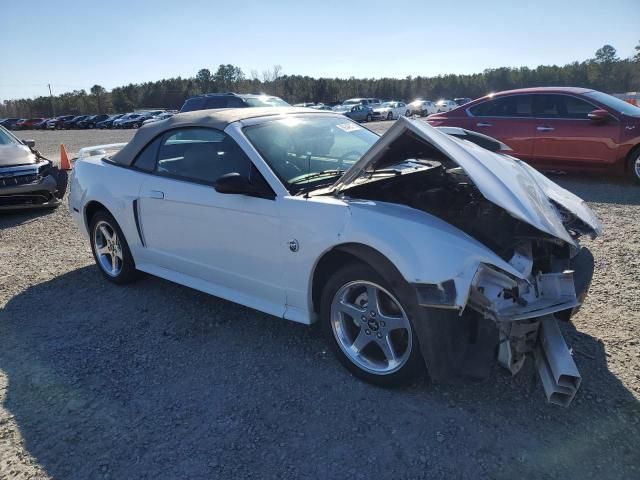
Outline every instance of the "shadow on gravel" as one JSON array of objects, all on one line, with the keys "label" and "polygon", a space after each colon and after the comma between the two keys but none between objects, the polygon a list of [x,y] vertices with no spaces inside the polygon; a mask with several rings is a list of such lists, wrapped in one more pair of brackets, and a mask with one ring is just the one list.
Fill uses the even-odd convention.
[{"label": "shadow on gravel", "polygon": [[640,186],[633,183],[622,178],[610,177],[585,176],[573,175],[546,174],[550,179],[588,202],[599,203],[608,203],[624,205],[640,205]]},{"label": "shadow on gravel", "polygon": [[29,209],[31,210],[7,211],[0,211],[0,230],[17,226],[35,221],[39,218],[54,213],[55,209]]},{"label": "shadow on gravel", "polygon": [[316,329],[280,320],[150,276],[128,287],[111,286],[92,265],[34,286],[10,300],[0,315],[0,367],[8,377],[5,406],[14,416],[27,450],[51,477],[70,479],[105,478],[452,478],[632,478],[638,465],[639,404],[608,368],[602,343],[572,328],[565,328],[568,339],[577,349],[577,362],[585,378],[575,403],[567,409],[545,405],[541,387],[534,385],[532,366],[515,379],[497,371],[482,384],[443,386],[421,381],[405,389],[387,390],[373,387],[350,377],[327,352]]}]

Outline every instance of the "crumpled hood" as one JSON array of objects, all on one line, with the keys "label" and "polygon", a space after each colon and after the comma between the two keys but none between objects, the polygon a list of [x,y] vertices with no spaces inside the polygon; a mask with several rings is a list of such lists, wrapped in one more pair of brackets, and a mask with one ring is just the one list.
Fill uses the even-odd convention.
[{"label": "crumpled hood", "polygon": [[390,158],[387,152],[392,143],[411,133],[423,139],[436,148],[461,167],[486,199],[503,208],[516,218],[531,225],[541,231],[575,245],[575,241],[563,225],[561,217],[551,200],[562,206],[582,220],[587,225],[592,228],[594,236],[601,233],[602,227],[595,215],[580,198],[559,186],[525,163],[510,156],[494,153],[472,143],[452,137],[421,121],[402,117],[331,187],[339,192],[350,185],[365,172],[381,169],[398,163],[398,159]]},{"label": "crumpled hood", "polygon": [[17,165],[32,164],[36,163],[36,156],[31,152],[30,148],[25,145],[11,144],[6,145],[0,145],[0,167],[15,166]]}]

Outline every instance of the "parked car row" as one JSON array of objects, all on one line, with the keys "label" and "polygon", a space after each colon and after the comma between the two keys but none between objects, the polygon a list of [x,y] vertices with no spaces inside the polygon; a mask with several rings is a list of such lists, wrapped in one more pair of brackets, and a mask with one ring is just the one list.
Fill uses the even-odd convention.
[{"label": "parked car row", "polygon": [[72,115],[62,115],[52,118],[34,118],[26,119],[14,118],[0,119],[0,125],[9,130],[35,130],[40,129],[44,130],[110,128],[138,128],[145,123],[168,118],[178,112],[176,110],[158,110],[144,111],[125,114]]}]

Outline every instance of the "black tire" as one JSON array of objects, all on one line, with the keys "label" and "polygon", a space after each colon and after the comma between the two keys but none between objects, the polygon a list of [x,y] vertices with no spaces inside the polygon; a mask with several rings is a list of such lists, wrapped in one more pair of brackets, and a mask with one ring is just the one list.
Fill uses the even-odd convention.
[{"label": "black tire", "polygon": [[629,156],[627,167],[627,171],[630,178],[635,184],[640,184],[640,147],[633,150]]},{"label": "black tire", "polygon": [[[129,248],[125,237],[122,231],[112,215],[105,210],[100,210],[91,217],[89,232],[91,248],[97,266],[105,278],[111,282],[120,285],[128,284],[134,281],[138,278],[139,274],[135,267],[135,263]],[[95,239],[97,234],[98,226],[104,223],[108,224],[117,235],[122,252],[122,259],[120,272],[114,275],[107,273],[100,261],[97,254],[95,245],[96,243]]]},{"label": "black tire", "polygon": [[393,120],[393,114],[392,112],[388,112],[387,119],[388,120]]},{"label": "black tire", "polygon": [[372,115],[371,114],[367,114],[366,120],[367,122],[371,122],[373,119]]},{"label": "black tire", "polygon": [[[331,306],[335,296],[343,287],[352,282],[357,281],[371,282],[380,286],[393,295],[397,301],[400,297],[381,275],[364,263],[349,263],[332,275],[325,285],[321,297],[321,327],[334,353],[343,366],[349,370],[353,375],[365,381],[379,386],[390,387],[406,384],[420,375],[426,373],[425,367],[416,333],[410,314],[406,313],[410,324],[411,344],[411,350],[405,363],[397,370],[390,373],[378,374],[367,371],[357,365],[343,352],[333,328],[331,316]],[[405,305],[400,301],[405,312],[415,311],[414,306]]]}]

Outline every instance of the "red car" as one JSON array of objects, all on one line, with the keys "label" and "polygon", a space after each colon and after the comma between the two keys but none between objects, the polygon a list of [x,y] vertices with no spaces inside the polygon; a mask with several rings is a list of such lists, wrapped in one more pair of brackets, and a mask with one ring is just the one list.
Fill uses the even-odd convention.
[{"label": "red car", "polygon": [[44,118],[31,118],[29,119],[24,119],[16,123],[16,129],[19,130],[32,129],[38,124],[45,120]]},{"label": "red car", "polygon": [[583,171],[612,173],[626,175],[640,184],[640,108],[604,93],[589,89],[565,87],[542,87],[506,91],[486,96],[447,112],[429,116],[427,120],[432,126],[455,126],[483,133],[500,140],[513,149],[513,155],[542,170]]}]

